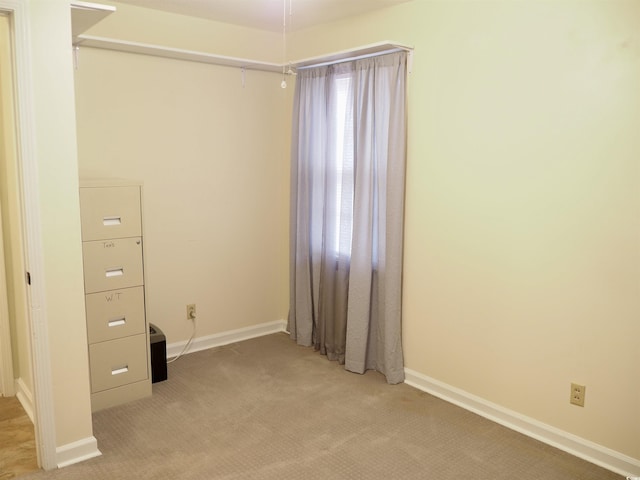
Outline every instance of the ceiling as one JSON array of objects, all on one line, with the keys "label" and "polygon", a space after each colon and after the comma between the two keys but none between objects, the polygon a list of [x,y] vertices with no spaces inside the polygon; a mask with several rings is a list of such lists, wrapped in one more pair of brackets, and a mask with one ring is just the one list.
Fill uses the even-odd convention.
[{"label": "ceiling", "polygon": [[283,31],[283,17],[286,16],[287,31],[297,30],[361,14],[406,2],[411,0],[116,0],[121,3],[159,10],[260,29],[278,32]]}]

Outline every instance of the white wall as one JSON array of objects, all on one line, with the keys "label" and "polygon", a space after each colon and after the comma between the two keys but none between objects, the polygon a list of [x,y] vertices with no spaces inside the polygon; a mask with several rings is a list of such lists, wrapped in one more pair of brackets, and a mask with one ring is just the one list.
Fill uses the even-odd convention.
[{"label": "white wall", "polygon": [[[640,334],[640,134],[640,3],[633,1],[582,1],[497,1],[415,1],[383,11],[297,33],[290,40],[292,58],[302,58],[385,40],[394,40],[415,46],[413,72],[410,77],[409,150],[406,207],[404,286],[404,339],[406,367],[531,418],[640,460],[640,350],[637,345]],[[573,381],[587,385],[585,408],[569,405],[569,384]]]},{"label": "white wall", "polygon": [[62,0],[31,0],[29,4],[34,104],[33,113],[35,118],[33,134],[36,140],[35,151],[37,165],[44,267],[46,304],[35,308],[45,307],[50,346],[56,435],[56,445],[60,447],[92,437],[87,346],[84,305],[77,167],[76,134],[69,2]]},{"label": "white wall", "polygon": [[[451,1],[414,2],[290,35],[290,59],[304,58],[388,39],[415,45],[415,59],[410,79],[409,154],[407,189],[404,313],[405,358],[407,367],[449,385],[639,460],[637,433],[640,429],[637,340],[640,336],[640,226],[638,113],[640,109],[639,3],[632,1],[503,1]],[[199,335],[284,317],[286,313],[287,176],[290,94],[280,98],[277,75],[251,73],[243,91],[235,69],[83,49],[76,79],[81,173],[133,177],[145,180],[149,315],[174,339],[185,339],[189,332],[184,320],[184,303],[197,303],[203,329]],[[215,53],[266,59],[273,38],[247,43],[253,32],[230,33],[226,40],[208,38],[201,22],[190,37],[188,20],[154,12],[144,24],[145,10],[121,9],[122,31],[115,15],[99,27],[99,34],[136,40],[195,49],[208,43]],[[569,382],[587,384],[586,407],[569,406]]]},{"label": "white wall", "polygon": [[[169,46],[173,48],[223,55],[231,57],[245,58],[274,63],[282,63],[282,34],[181,15],[109,1],[98,3],[116,6],[116,12],[108,16],[87,31],[85,35],[110,38],[147,44]],[[150,6],[154,3],[149,1]]]},{"label": "white wall", "polygon": [[147,316],[149,321],[160,327],[170,343],[188,340],[192,324],[186,320],[186,304],[197,304],[197,337],[287,318],[288,124],[285,96],[278,74],[247,70],[243,87],[240,69],[81,47],[79,69],[75,72],[80,176],[133,178],[144,181],[144,214]]}]

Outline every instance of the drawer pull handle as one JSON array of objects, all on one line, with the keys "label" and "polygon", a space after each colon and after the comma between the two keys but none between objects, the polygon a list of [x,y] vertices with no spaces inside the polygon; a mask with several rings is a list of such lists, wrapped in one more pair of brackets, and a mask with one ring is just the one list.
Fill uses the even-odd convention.
[{"label": "drawer pull handle", "polygon": [[122,224],[121,217],[117,216],[112,216],[110,217],[103,217],[103,225],[106,226],[115,226],[120,225]]},{"label": "drawer pull handle", "polygon": [[119,318],[111,320],[108,321],[108,327],[115,327],[123,325],[125,325],[126,321],[125,317],[121,317],[123,318]]},{"label": "drawer pull handle", "polygon": [[109,269],[105,271],[105,276],[108,278],[114,277],[121,276],[124,274],[123,268],[119,268]]},{"label": "drawer pull handle", "polygon": [[124,367],[114,369],[113,368],[111,373],[113,376],[125,373],[129,372],[128,371],[128,366],[124,366]]}]

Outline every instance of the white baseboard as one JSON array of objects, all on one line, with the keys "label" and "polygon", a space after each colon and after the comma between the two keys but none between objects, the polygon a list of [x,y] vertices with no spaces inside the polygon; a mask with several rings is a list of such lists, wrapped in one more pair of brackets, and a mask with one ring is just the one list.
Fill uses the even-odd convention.
[{"label": "white baseboard", "polygon": [[640,460],[625,455],[518,413],[412,370],[405,367],[405,383],[411,386],[440,398],[511,429],[619,474],[626,475],[640,475]]},{"label": "white baseboard", "polygon": [[97,441],[95,437],[91,436],[75,442],[61,446],[56,448],[56,460],[58,468],[61,468],[93,458],[102,455],[97,446]]},{"label": "white baseboard", "polygon": [[[225,345],[253,338],[280,332],[285,332],[287,324],[286,320],[280,320],[269,322],[247,327],[196,338],[192,342],[188,349],[184,352],[185,354]],[[172,358],[179,354],[187,343],[185,340],[167,345],[167,358]]]},{"label": "white baseboard", "polygon": [[29,418],[30,418],[31,422],[35,424],[34,415],[34,409],[33,396],[31,391],[22,379],[23,378],[19,378],[15,380],[15,384],[16,396]]}]

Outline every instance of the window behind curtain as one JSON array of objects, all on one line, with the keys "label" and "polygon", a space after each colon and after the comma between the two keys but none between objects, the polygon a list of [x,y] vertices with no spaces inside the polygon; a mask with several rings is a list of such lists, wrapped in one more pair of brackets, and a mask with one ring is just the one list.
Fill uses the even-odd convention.
[{"label": "window behind curtain", "polygon": [[292,130],[290,295],[289,332],[300,345],[312,345],[329,358],[344,363],[347,370],[362,373],[368,369],[375,369],[385,374],[389,383],[402,383],[404,376],[401,337],[401,309],[404,184],[406,152],[406,52],[398,52],[327,66],[320,66],[298,71],[294,101]]},{"label": "window behind curtain", "polygon": [[332,109],[333,131],[335,138],[335,146],[333,171],[334,179],[327,179],[336,183],[335,196],[335,207],[327,213],[334,224],[335,232],[335,256],[349,257],[351,250],[351,239],[353,227],[353,195],[354,173],[354,144],[353,117],[353,88],[351,75],[340,75],[332,79],[334,92]]}]

